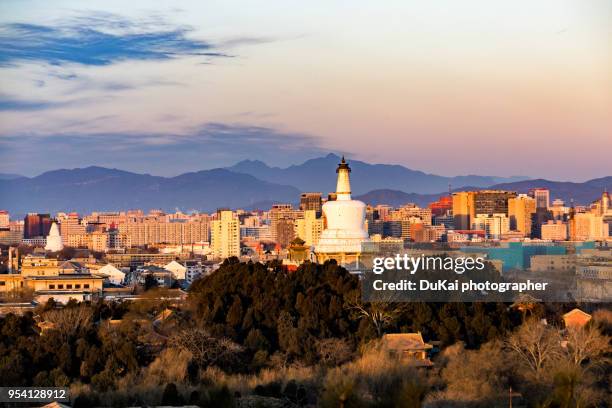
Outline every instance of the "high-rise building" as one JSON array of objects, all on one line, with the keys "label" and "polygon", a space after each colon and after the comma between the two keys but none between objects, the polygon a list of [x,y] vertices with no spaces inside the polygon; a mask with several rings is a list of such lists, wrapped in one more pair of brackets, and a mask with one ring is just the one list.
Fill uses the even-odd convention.
[{"label": "high-rise building", "polygon": [[536,208],[541,209],[549,209],[550,205],[550,190],[543,188],[534,188],[529,190],[529,195],[535,199],[536,203]]},{"label": "high-rise building", "polygon": [[508,214],[510,222],[510,230],[521,232],[524,237],[530,237],[532,232],[532,216],[536,210],[536,203],[535,199],[524,194],[521,194],[516,197],[510,198],[508,200]]},{"label": "high-rise building", "polygon": [[454,227],[460,230],[465,230],[470,229],[474,218],[479,215],[508,214],[508,200],[517,196],[515,192],[496,190],[482,190],[480,191],[470,191],[453,193],[453,205]]},{"label": "high-rise building", "polygon": [[501,235],[507,233],[510,229],[510,222],[506,214],[503,213],[499,214],[478,214],[474,219],[471,228],[473,230],[485,230],[485,238],[499,239]]},{"label": "high-rise building", "polygon": [[312,246],[317,244],[324,227],[324,223],[322,219],[317,217],[317,212],[314,210],[304,210],[304,218],[298,218],[295,222],[295,234],[304,241],[306,246]]},{"label": "high-rise building", "polygon": [[24,239],[30,239],[40,237],[46,237],[49,233],[51,226],[52,222],[49,214],[28,213],[24,219]]},{"label": "high-rise building", "polygon": [[0,228],[8,228],[10,223],[10,217],[8,211],[2,210],[0,210]]},{"label": "high-rise building", "polygon": [[83,235],[86,231],[86,227],[82,224],[78,213],[75,212],[71,212],[61,221],[60,228],[61,235],[64,242],[68,242],[70,235]]},{"label": "high-rise building", "polygon": [[238,218],[234,212],[229,210],[219,210],[217,218],[211,222],[211,248],[213,255],[217,258],[227,258],[233,256],[240,256],[240,235],[239,222]]},{"label": "high-rise building", "polygon": [[476,192],[474,199],[474,211],[475,215],[484,215],[503,214],[508,215],[508,200],[517,196],[515,192],[496,190],[483,190]]},{"label": "high-rise building", "polygon": [[291,204],[274,204],[269,212],[270,226],[270,230],[273,240],[278,243],[279,239],[278,228],[279,220],[291,220],[291,224],[293,225],[293,221],[301,215],[301,211],[294,209]]},{"label": "high-rise building", "polygon": [[475,214],[474,203],[474,197],[477,192],[469,191],[461,192],[453,193],[452,198],[452,209],[454,221],[454,227],[459,230],[466,230],[470,229],[471,221]]},{"label": "high-rise building", "polygon": [[317,216],[321,216],[322,200],[322,192],[306,192],[301,194],[300,199],[300,204],[299,209],[303,211],[313,210],[316,212]]},{"label": "high-rise building", "polygon": [[291,242],[295,236],[294,220],[290,218],[282,218],[277,221],[276,225],[276,229],[277,237],[276,241],[282,248],[286,248]]}]

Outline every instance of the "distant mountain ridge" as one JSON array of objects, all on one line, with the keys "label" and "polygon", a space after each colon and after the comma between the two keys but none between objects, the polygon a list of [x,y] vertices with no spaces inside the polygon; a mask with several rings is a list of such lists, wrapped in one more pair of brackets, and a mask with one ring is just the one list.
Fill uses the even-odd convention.
[{"label": "distant mountain ridge", "polygon": [[16,179],[18,178],[25,177],[18,174],[10,173],[0,173],[0,180],[7,180]]},{"label": "distant mountain ridge", "polygon": [[[468,186],[485,187],[498,183],[522,180],[527,177],[504,177],[469,175],[465,176],[448,177],[430,174],[410,169],[400,165],[376,164],[371,164],[361,161],[348,159],[352,171],[351,186],[354,194],[362,194],[377,189],[393,189],[424,194],[430,194],[446,190],[449,184],[454,187]],[[301,164],[290,166],[286,168],[271,167],[258,160],[245,160],[225,169],[232,171],[252,175],[262,180],[275,183],[292,185],[303,191],[319,191],[326,193],[335,190],[335,178],[331,176],[342,158],[330,152],[327,156],[308,160]]]},{"label": "distant mountain ridge", "polygon": [[215,169],[189,173],[169,178],[133,173],[120,170],[92,166],[92,167],[67,170],[63,169],[44,173],[37,177],[8,180],[0,180],[0,208],[8,210],[12,213],[74,211],[80,212],[125,210],[132,208],[152,209],[159,208],[170,211],[178,208],[185,210],[213,211],[221,207],[243,207],[270,200],[292,202],[299,200],[300,191],[294,187],[265,182],[246,174],[232,172],[224,169]]},{"label": "distant mountain ridge", "polygon": [[[76,211],[82,213],[94,211],[114,211],[138,208],[145,210],[159,208],[169,211],[180,209],[184,211],[196,210],[210,212],[222,207],[252,209],[264,209],[275,203],[298,203],[301,191],[320,191],[324,194],[335,189],[335,170],[340,158],[332,154],[286,168],[270,167],[259,161],[243,161],[231,167],[192,172],[173,177],[163,177],[95,166],[85,168],[53,170],[31,178],[0,179],[0,209],[5,209],[16,215],[34,212]],[[591,180],[584,183],[558,182],[540,179],[498,183],[498,177],[472,176],[447,177],[432,175],[395,165],[370,164],[351,160],[353,196],[369,204],[385,203],[396,206],[411,202],[424,206],[447,193],[449,179],[462,185],[453,184],[455,191],[471,189],[496,188],[526,192],[533,187],[545,187],[551,189],[551,198],[561,198],[567,202],[572,198],[578,203],[586,204],[598,198],[604,189],[612,190],[612,176]]]},{"label": "distant mountain ridge", "polygon": [[[546,188],[550,190],[551,201],[557,198],[564,200],[567,206],[572,199],[577,204],[586,205],[600,198],[604,190],[612,191],[612,176],[588,180],[584,183],[564,182],[559,182],[542,179],[528,180],[509,183],[502,183],[493,185],[487,188],[514,191],[521,193],[528,193],[529,189],[534,188]],[[387,204],[397,207],[407,203],[414,203],[420,206],[424,206],[442,196],[448,195],[448,192],[441,192],[437,194],[429,194],[407,193],[402,191],[389,189],[378,189],[355,197],[358,199],[372,205]],[[454,189],[452,192],[474,190],[478,190],[478,187],[470,186]]]}]

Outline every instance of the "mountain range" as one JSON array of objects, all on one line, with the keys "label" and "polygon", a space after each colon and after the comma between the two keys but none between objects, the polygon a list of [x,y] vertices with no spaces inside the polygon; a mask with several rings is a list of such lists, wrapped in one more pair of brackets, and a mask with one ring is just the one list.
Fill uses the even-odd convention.
[{"label": "mountain range", "polygon": [[[210,212],[222,207],[252,209],[269,208],[271,204],[280,202],[297,203],[301,191],[321,191],[324,195],[335,189],[335,170],[340,158],[332,154],[285,168],[271,167],[260,161],[242,161],[231,167],[192,172],[173,177],[162,177],[94,166],[85,168],[53,170],[32,178],[20,176],[5,178],[0,177],[0,207],[17,216],[30,212],[43,212],[74,211],[85,213],[95,210],[110,211],[134,208],[150,209],[161,208],[167,211],[178,209]],[[449,182],[457,191],[471,189],[496,188],[526,192],[529,188],[544,187],[551,189],[551,197],[568,201],[571,197],[578,203],[587,203],[599,197],[605,188],[612,190],[612,176],[580,183],[558,182],[540,179],[524,180],[519,177],[505,178],[490,176],[470,176],[447,177],[428,174],[397,165],[371,164],[351,159],[353,195],[370,204],[386,203],[397,206],[411,201],[423,206],[447,193]]]},{"label": "mountain range", "polygon": [[[354,194],[362,194],[377,189],[392,189],[427,194],[448,190],[449,185],[456,187],[466,186],[485,187],[498,183],[511,182],[528,179],[524,177],[502,177],[473,175],[449,177],[430,174],[410,169],[400,165],[372,164],[356,160],[350,160],[350,166],[352,171],[351,186]],[[286,168],[270,167],[259,160],[244,160],[226,169],[230,171],[249,174],[259,179],[273,183],[293,185],[302,191],[318,191],[327,192],[335,190],[335,178],[333,174],[341,158],[333,153],[326,156],[308,160],[301,164],[290,166]]]}]

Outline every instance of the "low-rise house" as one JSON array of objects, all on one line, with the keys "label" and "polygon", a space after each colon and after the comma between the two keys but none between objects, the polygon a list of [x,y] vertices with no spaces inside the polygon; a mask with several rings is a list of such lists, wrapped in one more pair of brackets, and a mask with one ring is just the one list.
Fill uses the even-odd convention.
[{"label": "low-rise house", "polygon": [[136,282],[140,285],[145,285],[147,275],[148,276],[151,276],[156,280],[159,287],[170,288],[173,284],[175,280],[172,272],[160,267],[152,265],[147,265],[138,268],[135,273],[136,277]]},{"label": "low-rise house", "polygon": [[105,278],[111,283],[115,285],[121,285],[124,283],[126,274],[111,264],[108,264],[98,269],[95,273],[96,274]]},{"label": "low-rise house", "polygon": [[400,361],[417,366],[424,367],[431,367],[433,364],[429,358],[429,352],[433,347],[431,344],[425,343],[421,333],[396,333],[383,335],[382,342],[382,347],[392,356],[397,357]]}]

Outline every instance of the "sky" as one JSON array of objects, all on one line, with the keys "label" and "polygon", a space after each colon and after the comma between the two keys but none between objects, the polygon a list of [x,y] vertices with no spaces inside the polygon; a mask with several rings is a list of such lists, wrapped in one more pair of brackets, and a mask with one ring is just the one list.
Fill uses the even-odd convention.
[{"label": "sky", "polygon": [[166,176],[229,165],[245,159],[260,160],[274,166],[287,166],[332,152],[373,163],[397,164],[439,175],[514,175],[576,181],[612,175],[612,0],[553,0],[501,2],[488,0],[390,1],[195,1],[3,0],[0,4],[0,172],[33,176],[52,169],[97,165]]}]

